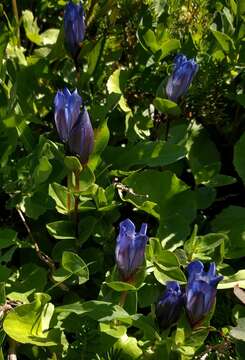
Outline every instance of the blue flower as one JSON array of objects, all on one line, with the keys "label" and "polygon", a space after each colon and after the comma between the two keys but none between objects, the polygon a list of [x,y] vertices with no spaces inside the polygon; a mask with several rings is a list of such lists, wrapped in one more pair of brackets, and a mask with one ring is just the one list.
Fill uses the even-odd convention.
[{"label": "blue flower", "polygon": [[57,130],[61,140],[65,143],[68,143],[69,148],[72,153],[78,155],[82,164],[86,164],[91,153],[93,148],[94,138],[93,130],[88,113],[84,105],[80,112],[80,108],[82,104],[82,99],[79,95],[76,90],[72,93],[66,88],[62,91],[58,91],[55,97],[54,103],[55,105],[55,121]]},{"label": "blue flower", "polygon": [[187,60],[186,56],[180,54],[175,57],[174,62],[174,69],[172,74],[168,80],[166,88],[166,93],[169,99],[176,102],[180,96],[182,96],[186,92],[190,85],[195,75],[198,70],[198,66],[193,59]]},{"label": "blue flower", "polygon": [[127,219],[120,223],[120,230],[117,239],[116,249],[115,253],[116,257],[116,261],[118,268],[121,273],[124,280],[128,280],[137,270],[144,262],[144,257],[145,249],[148,238],[146,234],[147,230],[147,224],[143,223],[139,233],[135,233],[135,225],[131,220]]},{"label": "blue flower", "polygon": [[159,325],[162,330],[166,329],[176,324],[180,316],[183,304],[184,304],[184,297],[178,282],[174,281],[169,281],[166,285],[166,289],[163,294],[163,295],[157,305],[156,310],[156,315]]},{"label": "blue flower", "polygon": [[81,44],[84,38],[85,34],[85,30],[84,11],[81,3],[75,4],[71,1],[65,6],[64,19],[64,35],[65,45],[68,51],[74,59],[78,56],[80,50]]},{"label": "blue flower", "polygon": [[217,287],[218,283],[223,279],[223,276],[216,276],[216,268],[215,263],[211,263],[208,271],[206,273],[204,270],[204,264],[200,261],[194,261],[189,264],[187,268],[188,276],[188,281],[186,289],[186,308],[188,317],[192,326],[198,325],[208,314],[212,308],[215,302]]}]

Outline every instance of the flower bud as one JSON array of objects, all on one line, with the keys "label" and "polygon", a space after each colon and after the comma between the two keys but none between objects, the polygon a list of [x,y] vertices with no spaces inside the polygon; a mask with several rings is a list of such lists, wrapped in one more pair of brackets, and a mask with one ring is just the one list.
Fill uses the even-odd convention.
[{"label": "flower bud", "polygon": [[131,220],[127,219],[120,223],[120,229],[119,234],[117,238],[116,251],[115,250],[116,261],[118,268],[121,273],[124,280],[128,280],[138,269],[142,265],[144,261],[144,257],[145,249],[148,238],[146,234],[147,230],[147,224],[143,223],[139,233],[135,233],[135,225]]},{"label": "flower bud", "polygon": [[174,69],[172,74],[168,80],[166,88],[166,93],[169,99],[176,102],[180,96],[182,96],[188,89],[195,75],[198,70],[198,66],[194,60],[195,59],[187,60],[186,56],[180,54],[175,57],[174,62]]},{"label": "flower bud", "polygon": [[75,4],[71,1],[65,6],[64,19],[64,35],[65,45],[67,50],[74,59],[78,56],[80,50],[81,44],[84,38],[85,34],[85,30],[84,11],[81,3]]},{"label": "flower bud", "polygon": [[88,160],[93,148],[94,138],[93,129],[90,120],[89,115],[84,105],[80,112],[80,107],[82,104],[82,99],[79,95],[76,90],[72,93],[66,88],[62,91],[58,91],[55,97],[54,103],[55,105],[55,121],[57,130],[61,140],[65,143],[68,143],[69,148],[72,153],[79,156],[80,160],[82,164],[86,164]]},{"label": "flower bud", "polygon": [[163,294],[157,305],[156,310],[156,315],[159,325],[162,330],[166,329],[176,324],[180,316],[183,304],[184,304],[184,297],[178,282],[174,281],[169,281],[166,285],[166,289]]},{"label": "flower bud", "polygon": [[79,155],[82,164],[86,164],[93,149],[94,139],[94,135],[88,112],[84,106],[79,116],[76,124],[71,130],[68,142],[70,150],[73,153]]},{"label": "flower bud", "polygon": [[203,263],[200,261],[194,261],[189,264],[187,268],[188,276],[188,281],[186,289],[186,306],[187,314],[191,324],[193,327],[199,324],[208,314],[214,305],[216,296],[217,288],[218,283],[223,279],[223,276],[216,276],[216,268],[215,263],[211,263],[208,272],[205,273]]}]

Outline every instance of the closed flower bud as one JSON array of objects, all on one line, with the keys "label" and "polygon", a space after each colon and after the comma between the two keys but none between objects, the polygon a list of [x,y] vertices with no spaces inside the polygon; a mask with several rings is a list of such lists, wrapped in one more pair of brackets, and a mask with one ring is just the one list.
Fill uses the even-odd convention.
[{"label": "closed flower bud", "polygon": [[127,219],[120,223],[120,230],[117,239],[116,249],[115,253],[116,257],[116,262],[119,270],[123,278],[126,282],[137,270],[143,264],[144,260],[145,249],[148,238],[146,234],[147,230],[147,224],[143,223],[139,232],[140,233],[135,233],[135,225],[131,220]]},{"label": "closed flower bud", "polygon": [[85,35],[85,30],[84,11],[81,3],[75,4],[71,1],[65,6],[64,19],[64,35],[65,45],[67,50],[74,59],[76,59],[79,53],[81,45]]},{"label": "closed flower bud", "polygon": [[188,281],[186,289],[186,306],[187,314],[191,324],[193,327],[200,324],[202,320],[206,317],[212,308],[215,302],[217,287],[218,283],[223,279],[223,276],[216,276],[216,268],[215,263],[211,263],[208,271],[205,273],[204,268],[202,261],[194,261],[189,264],[187,268],[188,274]]},{"label": "closed flower bud", "polygon": [[187,60],[186,56],[180,54],[175,57],[174,64],[174,69],[172,74],[168,80],[166,88],[166,93],[169,99],[176,102],[180,96],[186,93],[198,69],[198,65],[196,63],[193,59]]},{"label": "closed flower bud", "polygon": [[80,160],[82,164],[86,164],[93,149],[94,137],[93,130],[88,113],[84,105],[80,112],[80,108],[82,104],[82,99],[79,95],[76,90],[72,93],[66,88],[62,91],[58,91],[55,97],[54,103],[55,105],[55,121],[57,130],[61,140],[65,143],[67,143],[71,152],[72,153],[79,156]]},{"label": "closed flower bud", "polygon": [[163,294],[156,307],[156,315],[159,325],[162,330],[166,329],[176,324],[180,316],[182,308],[184,301],[184,297],[178,282],[174,281],[169,281],[166,285],[166,289]]}]

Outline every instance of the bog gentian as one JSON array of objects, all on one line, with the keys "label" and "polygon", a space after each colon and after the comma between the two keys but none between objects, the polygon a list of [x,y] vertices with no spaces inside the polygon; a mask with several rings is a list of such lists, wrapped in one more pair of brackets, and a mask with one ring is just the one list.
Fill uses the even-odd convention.
[{"label": "bog gentian", "polygon": [[126,219],[120,223],[120,230],[117,239],[116,249],[115,253],[117,266],[123,278],[126,282],[137,270],[142,264],[144,260],[144,256],[146,244],[148,238],[146,234],[147,230],[147,224],[143,223],[139,232],[140,233],[135,233],[135,225],[130,219]]},{"label": "bog gentian", "polygon": [[67,50],[74,59],[78,56],[80,50],[81,44],[84,38],[85,34],[85,28],[84,11],[81,3],[75,4],[71,1],[65,6],[64,19],[64,35],[65,45]]},{"label": "bog gentian", "polygon": [[216,268],[215,263],[211,263],[208,271],[205,273],[204,268],[202,261],[194,261],[189,264],[187,268],[188,276],[188,281],[186,289],[186,308],[187,314],[191,324],[193,327],[199,324],[208,314],[212,308],[215,302],[217,287],[218,283],[223,279],[223,276],[216,276]]},{"label": "bog gentian", "polygon": [[191,83],[198,69],[198,65],[196,63],[193,59],[187,60],[186,56],[180,54],[175,57],[174,62],[174,69],[172,74],[168,80],[166,88],[166,93],[168,98],[173,101],[177,101],[179,97],[185,94]]},{"label": "bog gentian", "polygon": [[80,111],[82,103],[82,99],[76,90],[72,93],[66,88],[62,91],[58,91],[55,97],[54,103],[55,105],[55,121],[57,130],[61,140],[65,143],[67,143],[71,152],[72,153],[79,156],[80,160],[82,164],[87,164],[89,156],[93,149],[94,137],[93,130],[88,113],[84,105]]},{"label": "bog gentian", "polygon": [[184,296],[179,285],[177,281],[170,281],[166,283],[166,288],[161,298],[157,304],[156,309],[156,315],[159,325],[162,330],[166,329],[176,324],[180,316],[181,310],[184,303]]}]

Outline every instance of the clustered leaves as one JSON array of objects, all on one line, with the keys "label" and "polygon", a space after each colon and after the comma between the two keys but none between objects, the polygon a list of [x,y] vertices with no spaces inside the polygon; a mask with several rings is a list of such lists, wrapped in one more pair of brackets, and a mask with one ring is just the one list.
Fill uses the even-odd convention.
[{"label": "clustered leaves", "polygon": [[245,249],[245,205],[244,64],[245,8],[242,0],[216,1],[152,0],[52,1],[3,1],[0,6],[0,180],[1,184],[0,271],[0,307],[1,319],[0,358],[90,360],[169,359],[173,360],[204,359],[244,359]]}]

